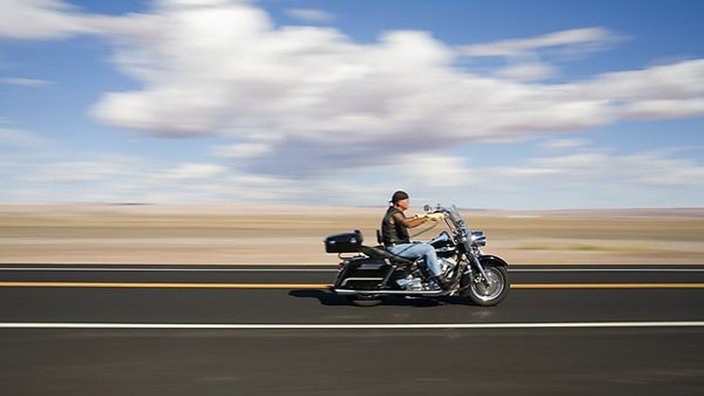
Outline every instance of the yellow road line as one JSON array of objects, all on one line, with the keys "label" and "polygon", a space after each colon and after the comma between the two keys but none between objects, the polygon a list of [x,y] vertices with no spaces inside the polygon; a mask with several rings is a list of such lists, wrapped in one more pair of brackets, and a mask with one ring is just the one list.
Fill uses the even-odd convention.
[{"label": "yellow road line", "polygon": [[[189,289],[327,289],[333,285],[327,284],[249,283],[143,283],[87,282],[0,282],[0,287],[9,288],[14,287],[23,288],[159,288],[174,289],[178,288]],[[511,289],[704,289],[704,283],[553,283],[537,283],[533,284],[512,284]]]},{"label": "yellow road line", "polygon": [[330,288],[331,284],[268,284],[246,283],[122,283],[100,282],[0,282],[0,287],[32,287],[65,288],[192,288],[215,289],[299,289]]}]

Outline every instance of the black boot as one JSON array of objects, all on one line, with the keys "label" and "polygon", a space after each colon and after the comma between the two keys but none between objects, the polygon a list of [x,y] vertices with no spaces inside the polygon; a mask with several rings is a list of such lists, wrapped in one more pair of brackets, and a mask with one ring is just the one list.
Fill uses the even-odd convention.
[{"label": "black boot", "polygon": [[440,286],[440,288],[446,291],[451,289],[455,287],[457,283],[457,281],[452,279],[446,279],[445,277],[441,276],[435,276],[437,277],[433,277],[434,281]]}]

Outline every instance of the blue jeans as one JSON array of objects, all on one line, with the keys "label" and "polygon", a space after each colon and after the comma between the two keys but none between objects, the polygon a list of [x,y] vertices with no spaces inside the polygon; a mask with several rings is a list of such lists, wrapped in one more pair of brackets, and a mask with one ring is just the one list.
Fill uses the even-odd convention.
[{"label": "blue jeans", "polygon": [[440,276],[442,273],[438,263],[437,256],[434,248],[429,243],[417,242],[416,243],[404,244],[400,244],[389,247],[387,250],[392,253],[399,256],[410,259],[415,259],[421,257],[423,257],[430,273],[433,276]]}]

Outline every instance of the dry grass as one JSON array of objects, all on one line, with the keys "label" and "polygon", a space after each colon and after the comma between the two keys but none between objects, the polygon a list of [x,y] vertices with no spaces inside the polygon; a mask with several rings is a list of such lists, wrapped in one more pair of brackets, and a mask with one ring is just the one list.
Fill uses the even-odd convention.
[{"label": "dry grass", "polygon": [[[0,263],[65,263],[202,264],[272,263],[279,264],[335,264],[338,258],[324,253],[322,241],[326,235],[356,229],[363,231],[368,244],[375,244],[375,232],[385,208],[357,208],[213,205],[199,206],[32,205],[0,205]],[[644,210],[545,212],[502,212],[464,211],[473,229],[483,229],[489,238],[486,252],[502,256],[511,263],[539,263],[700,264],[704,262],[704,209],[683,210]],[[428,239],[438,232],[439,228],[421,235],[419,239]]]}]

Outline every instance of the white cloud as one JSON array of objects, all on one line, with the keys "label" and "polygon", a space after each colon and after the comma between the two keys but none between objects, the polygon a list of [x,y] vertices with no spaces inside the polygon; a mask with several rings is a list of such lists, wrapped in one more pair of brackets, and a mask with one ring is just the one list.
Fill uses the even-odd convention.
[{"label": "white cloud", "polygon": [[[91,161],[60,164],[46,179],[74,172],[73,181],[123,179],[126,192],[140,193],[161,185],[165,198],[176,191],[179,179],[192,181],[185,196],[270,197],[283,193],[301,197],[316,194],[343,200],[351,185],[387,193],[389,180],[361,183],[381,170],[408,176],[399,184],[452,191],[507,188],[525,184],[527,180],[567,180],[579,184],[582,180],[619,177],[631,184],[665,185],[664,179],[681,186],[684,178],[625,171],[645,165],[700,181],[701,166],[661,157],[616,157],[605,151],[544,158],[516,167],[471,168],[462,158],[440,154],[452,148],[482,142],[512,142],[547,132],[570,133],[630,119],[663,119],[704,115],[704,60],[697,59],[635,70],[597,75],[583,81],[549,84],[539,82],[558,74],[558,68],[545,59],[603,50],[623,38],[604,28],[573,29],[534,37],[460,47],[451,46],[422,31],[394,31],[381,34],[376,42],[359,44],[338,29],[317,27],[277,27],[263,10],[248,2],[219,0],[157,1],[149,13],[112,17],[90,14],[59,0],[12,0],[0,4],[0,37],[22,39],[48,39],[88,33],[105,38],[114,51],[112,61],[117,69],[140,84],[134,91],[106,93],[91,111],[103,123],[165,137],[220,135],[234,143],[213,150],[214,156],[231,161],[233,169],[225,170],[221,165],[185,163],[168,168],[155,164],[91,169]],[[463,57],[507,57],[508,66],[486,75],[463,70],[456,65]],[[584,148],[581,142],[564,138],[546,146],[557,149]],[[237,185],[237,193],[205,183],[215,177]],[[140,181],[129,181],[133,173],[146,176]]]},{"label": "white cloud", "polygon": [[643,120],[652,119],[683,118],[697,116],[704,114],[704,99],[694,98],[696,99],[674,100],[652,100],[636,101],[630,104],[623,106],[621,113],[624,117]]},{"label": "white cloud", "polygon": [[[65,153],[51,156],[69,157],[74,156],[71,160],[45,158],[29,160],[23,157],[12,158],[2,165],[12,167],[16,172],[5,180],[5,195],[0,200],[16,199],[35,201],[81,201],[170,203],[177,202],[200,202],[247,198],[227,190],[232,190],[232,178],[227,168],[215,164],[203,163],[188,163],[166,164],[134,157],[102,153]],[[21,169],[22,173],[17,173],[16,169]]]},{"label": "white cloud", "polygon": [[0,172],[10,170],[12,177],[6,178],[2,200],[14,199],[29,200],[175,203],[183,202],[261,201],[331,203],[354,205],[383,205],[390,194],[398,188],[410,191],[416,209],[424,203],[454,203],[466,207],[505,208],[605,207],[622,206],[624,202],[642,206],[695,206],[704,192],[704,166],[696,161],[676,158],[677,153],[637,153],[617,156],[604,149],[580,146],[581,152],[565,154],[561,152],[520,162],[510,166],[486,166],[457,155],[401,156],[393,163],[350,170],[332,170],[315,179],[303,181],[293,178],[257,175],[234,171],[216,163],[165,163],[104,153],[76,154],[73,159],[37,163],[20,156],[3,158]]},{"label": "white cloud", "polygon": [[326,23],[331,22],[335,19],[334,15],[322,10],[317,9],[303,8],[285,9],[285,13],[291,17],[305,22],[318,23]]},{"label": "white cloud", "polygon": [[639,153],[619,156],[610,154],[605,151],[592,151],[583,153],[534,159],[532,163],[543,169],[552,169],[561,176],[557,178],[560,182],[581,183],[586,185],[588,181],[595,180],[618,182],[636,189],[644,187],[672,187],[685,189],[698,186],[704,186],[704,166],[690,160],[674,159],[650,153]]},{"label": "white cloud", "polygon": [[549,64],[542,62],[532,61],[530,62],[514,64],[500,69],[495,73],[498,77],[514,80],[523,81],[537,81],[546,79],[557,75],[557,71],[555,67]]},{"label": "white cloud", "polygon": [[507,59],[508,65],[502,68],[497,68],[493,74],[500,78],[506,78],[521,81],[537,81],[549,79],[558,75],[558,68],[553,64],[549,63],[546,59],[561,60],[572,60],[576,58],[583,58],[593,52],[606,49],[625,39],[622,36],[610,30],[599,27],[588,28],[565,30],[531,38],[515,39],[457,47],[457,53],[462,56],[471,57],[499,57]]},{"label": "white cloud", "polygon": [[20,39],[42,39],[67,37],[74,34],[94,32],[87,22],[90,17],[81,13],[79,8],[70,5],[60,0],[3,0],[0,4],[0,37],[6,37]]},{"label": "white cloud", "polygon": [[626,103],[636,103],[640,101],[675,100],[700,100],[704,94],[704,58],[692,60],[638,70],[634,70],[604,74],[580,85],[580,94],[595,98],[609,99]]},{"label": "white cloud", "polygon": [[[507,208],[601,207],[630,206],[661,207],[701,206],[701,198],[704,194],[704,165],[695,161],[669,157],[651,153],[638,153],[623,155],[614,155],[605,150],[591,149],[581,153],[541,157],[513,166],[499,166],[473,167],[456,157],[436,158],[429,162],[420,161],[405,168],[409,173],[400,179],[422,200],[432,202],[436,201],[453,202],[472,207]],[[448,183],[436,184],[428,183],[434,173]],[[388,170],[402,176],[400,167]]]},{"label": "white cloud", "polygon": [[[93,108],[95,116],[108,123],[163,136],[198,136],[220,133],[241,142],[217,153],[236,159],[244,171],[283,176],[316,177],[320,169],[357,167],[394,161],[385,147],[392,146],[399,152],[426,152],[451,146],[484,141],[511,141],[545,131],[568,132],[609,124],[623,118],[677,115],[661,103],[653,102],[646,109],[637,91],[663,92],[665,97],[684,89],[692,92],[691,81],[704,81],[704,68],[694,61],[628,73],[600,75],[588,81],[557,85],[525,84],[520,81],[545,78],[556,72],[546,63],[521,64],[502,71],[504,79],[467,73],[452,66],[460,53],[424,32],[388,32],[372,44],[358,45],[336,29],[308,27],[276,27],[260,9],[244,3],[219,3],[198,9],[162,8],[153,16],[139,16],[140,20],[151,17],[156,36],[118,34],[117,63],[119,69],[143,82],[142,90],[108,94]],[[615,34],[600,28],[560,32],[533,39],[499,44],[504,53],[578,44],[596,47],[614,40]],[[685,98],[679,114],[694,115],[700,111],[696,103],[704,94],[694,91],[694,97]],[[269,136],[263,144],[260,136]]]},{"label": "white cloud", "polygon": [[516,56],[524,56],[531,53],[548,48],[565,47],[569,47],[571,51],[577,46],[583,51],[587,49],[598,49],[611,44],[622,39],[620,36],[607,29],[599,27],[576,29],[561,31],[527,39],[513,39],[490,43],[465,46],[461,46],[457,49],[461,55],[478,57],[479,56],[509,57]]},{"label": "white cloud", "polygon": [[214,155],[225,158],[236,159],[244,159],[260,157],[268,154],[274,149],[271,145],[264,143],[247,143],[243,144],[238,144],[214,148]]},{"label": "white cloud", "polygon": [[25,78],[13,77],[4,78],[0,79],[0,83],[4,84],[20,86],[35,88],[39,88],[48,86],[52,84],[51,82],[45,80]]},{"label": "white cloud", "polygon": [[162,176],[167,180],[179,180],[183,181],[188,180],[195,180],[212,178],[222,174],[228,170],[224,167],[216,164],[198,163],[184,163],[179,165],[174,169],[167,172]]},{"label": "white cloud", "polygon": [[[25,147],[29,148],[41,146],[48,142],[45,139],[34,133],[18,129],[10,128],[4,128],[0,127],[0,146]],[[4,120],[0,118],[0,123]]]},{"label": "white cloud", "polygon": [[674,188],[683,187],[704,187],[704,167],[690,160],[664,158],[649,154],[639,154],[622,157],[617,165],[622,165],[623,172],[627,172],[633,182],[643,185]]},{"label": "white cloud", "polygon": [[26,175],[27,179],[33,182],[40,183],[62,184],[71,183],[88,183],[102,181],[112,178],[122,176],[129,174],[136,176],[138,173],[136,168],[132,172],[129,166],[121,161],[109,160],[101,161],[79,160],[65,160],[56,162],[49,162],[38,166],[32,174]]},{"label": "white cloud", "polygon": [[585,139],[554,139],[544,143],[543,146],[545,148],[559,150],[569,149],[581,147],[588,145],[590,142]]},{"label": "white cloud", "polygon": [[438,188],[438,189],[455,187],[459,184],[468,185],[476,181],[476,175],[465,165],[465,159],[457,156],[437,155],[426,155],[418,157],[412,156],[399,158],[397,169],[391,172],[393,174],[412,175],[406,183],[413,184],[419,183],[428,188]]},{"label": "white cloud", "polygon": [[[152,13],[109,17],[83,14],[56,1],[31,2],[19,9],[47,12],[82,21],[73,32],[99,34],[110,38],[115,50],[114,61],[119,70],[137,80],[142,88],[136,91],[107,93],[95,106],[92,113],[105,123],[162,136],[200,136],[214,134],[230,136],[239,142],[233,156],[245,160],[247,170],[288,176],[294,168],[299,175],[321,168],[359,166],[390,161],[386,146],[392,145],[400,152],[425,152],[463,144],[486,141],[511,141],[545,131],[568,132],[604,125],[623,119],[689,116],[702,114],[704,61],[696,60],[641,70],[601,75],[587,81],[552,85],[520,82],[545,78],[555,73],[553,66],[534,58],[528,63],[518,62],[492,76],[477,75],[453,67],[458,56],[510,56],[549,48],[604,47],[619,37],[604,28],[573,29],[532,38],[453,48],[423,32],[398,31],[382,34],[376,43],[358,44],[336,29],[315,27],[276,27],[265,12],[250,3],[235,1],[163,1],[156,3]],[[422,136],[433,135],[431,142]]]}]

